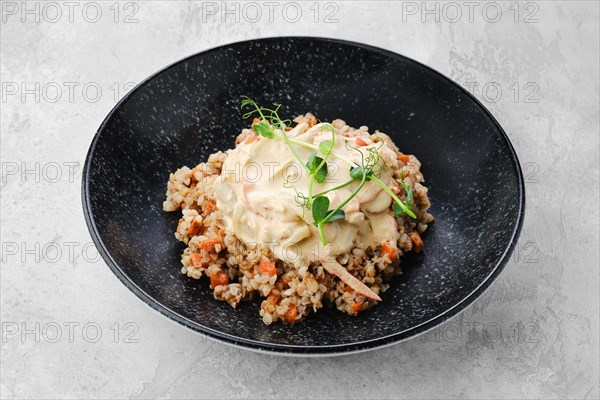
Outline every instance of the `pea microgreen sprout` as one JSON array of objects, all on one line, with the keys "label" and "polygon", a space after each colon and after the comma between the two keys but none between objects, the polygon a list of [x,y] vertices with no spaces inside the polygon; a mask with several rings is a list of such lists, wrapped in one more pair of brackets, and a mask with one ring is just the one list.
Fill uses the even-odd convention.
[{"label": "pea microgreen sprout", "polygon": [[[375,183],[380,186],[383,190],[391,196],[394,202],[394,214],[398,217],[405,213],[416,220],[416,216],[409,205],[408,207],[398,196],[376,175],[385,168],[385,164],[382,159],[381,166],[378,171],[372,172],[369,176],[369,180]],[[370,157],[379,157],[378,152],[379,148],[371,147],[368,150],[370,154]],[[406,192],[408,197],[408,192],[410,189],[410,201],[412,201],[412,190],[410,186],[406,185],[402,181],[402,185]],[[347,147],[349,147],[359,151],[358,148],[352,146],[347,143]],[[352,175],[352,169],[351,172]]]},{"label": "pea microgreen sprout", "polygon": [[383,190],[391,196],[395,203],[394,209],[396,209],[396,206],[400,208],[403,212],[410,216],[411,218],[416,219],[416,216],[412,210],[401,200],[397,196],[385,183],[375,176],[374,175],[372,181],[379,185]]},{"label": "pea microgreen sprout", "polygon": [[[407,195],[407,205],[377,176],[386,166],[378,152],[383,144],[366,148],[367,154],[345,141],[345,145],[360,152],[362,162],[358,164],[343,155],[333,151],[335,140],[335,131],[332,125],[328,123],[322,123],[319,127],[321,131],[328,130],[332,133],[332,139],[321,142],[318,146],[288,137],[286,131],[291,121],[281,119],[278,114],[281,104],[273,104],[274,108],[261,107],[250,97],[242,96],[241,109],[250,105],[254,109],[242,115],[245,120],[255,114],[260,116],[259,122],[252,125],[255,132],[259,135],[269,139],[283,140],[299,163],[309,174],[309,181],[308,196],[300,192],[289,183],[289,179],[285,178],[284,187],[292,187],[296,193],[295,200],[303,209],[311,210],[314,222],[318,229],[323,245],[327,245],[323,225],[346,217],[342,208],[352,200],[364,186],[367,181],[375,183],[391,196],[394,202],[393,211],[398,218],[405,213],[411,217],[417,218],[412,209],[413,194],[410,186],[400,181]],[[351,166],[349,180],[335,187],[313,195],[314,182],[321,184],[327,179],[327,159],[332,156]],[[330,201],[326,194],[343,188],[357,181],[361,181],[352,194],[343,201],[334,210],[329,210]],[[305,164],[293,145],[301,146],[313,150]],[[318,156],[319,151],[323,157]]]},{"label": "pea microgreen sprout", "polygon": [[[289,144],[293,144],[314,150],[320,151],[319,146],[287,137],[284,129],[282,129],[282,135],[278,135],[271,127],[272,125],[287,126],[284,124],[290,121],[288,120],[281,121],[277,115],[273,115],[270,109],[259,107],[256,102],[247,96],[243,96],[242,107],[251,106],[255,107],[255,109],[242,115],[245,120],[256,113],[257,113],[268,121],[266,124],[262,124],[258,123],[253,125],[253,128],[260,124],[262,126],[257,130],[255,129],[256,133],[264,137],[273,139],[280,139],[285,141]],[[350,165],[354,165],[354,162],[342,155],[334,152],[330,154]],[[301,165],[305,167],[304,163],[300,162]]]},{"label": "pea microgreen sprout", "polygon": [[[257,103],[252,99],[246,96],[243,96],[241,106],[242,109],[247,106],[251,106],[255,108],[241,116],[245,119],[256,113],[260,116],[260,121],[257,123],[252,125],[252,127],[256,133],[266,138],[272,139],[277,138],[282,138],[288,145],[292,153],[299,163],[300,165],[305,166],[295,149],[291,146],[290,141],[286,133],[287,124],[288,120],[281,120],[278,114],[281,104],[274,103],[275,110],[263,107],[259,107]],[[282,132],[281,137],[276,133],[275,128]]]},{"label": "pea microgreen sprout", "polygon": [[313,197],[312,192],[314,182],[320,183],[324,183],[328,174],[326,162],[332,152],[335,141],[335,130],[331,124],[325,123],[320,125],[320,130],[329,130],[332,135],[332,139],[321,142],[317,148],[322,153],[323,157],[316,156],[318,153],[316,149],[311,153],[306,163],[302,161],[293,145],[302,143],[289,138],[286,133],[287,121],[282,121],[278,114],[281,104],[273,104],[274,109],[259,107],[255,101],[244,95],[242,102],[241,107],[252,106],[253,110],[244,114],[242,118],[248,118],[256,113],[261,117],[260,121],[252,126],[256,133],[271,140],[280,136],[275,132],[275,128],[281,131],[281,137],[287,144],[296,159],[309,173],[309,190],[307,199],[302,195],[297,192],[297,198],[303,204],[312,204]]},{"label": "pea microgreen sprout", "polygon": [[310,155],[306,164],[307,167],[310,174],[309,178],[308,199],[310,205],[313,201],[313,182],[316,182],[320,184],[324,183],[327,178],[328,171],[327,168],[327,160],[332,152],[335,141],[335,130],[331,124],[325,123],[320,126],[320,131],[329,130],[332,135],[332,139],[323,141],[319,145],[319,151],[323,154],[323,158],[317,156],[317,152],[313,151]]},{"label": "pea microgreen sprout", "polygon": [[[407,208],[412,211],[412,206],[414,195],[413,197],[413,192],[411,186],[404,183],[405,182],[401,180],[397,182],[399,182],[405,191],[407,196]],[[398,217],[402,216],[405,212],[405,210],[399,206],[395,201],[394,203],[394,214]]]},{"label": "pea microgreen sprout", "polygon": [[369,151],[369,156],[365,157],[363,153],[359,150],[361,157],[361,165],[356,165],[349,171],[353,181],[360,179],[360,183],[353,193],[349,196],[339,205],[335,209],[328,211],[330,201],[326,196],[322,195],[316,197],[313,204],[312,210],[314,222],[317,226],[323,246],[327,244],[323,226],[326,223],[345,218],[345,214],[342,208],[358,194],[365,184],[373,171],[373,167],[379,162],[379,156],[377,151],[373,152]]}]

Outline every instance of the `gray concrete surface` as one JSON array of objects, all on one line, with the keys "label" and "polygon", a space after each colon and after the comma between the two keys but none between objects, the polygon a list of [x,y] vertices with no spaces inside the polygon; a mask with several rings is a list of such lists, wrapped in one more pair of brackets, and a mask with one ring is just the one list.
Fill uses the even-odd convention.
[{"label": "gray concrete surface", "polygon": [[[1,398],[458,398],[599,398],[599,275],[598,271],[599,137],[599,2],[436,2],[348,1],[316,2],[230,3],[228,15],[220,2],[176,1],[42,3],[3,1],[1,30],[1,156],[2,160],[1,229],[2,250],[1,287]],[[212,342],[161,317],[126,289],[95,254],[82,214],[80,196],[81,169],[91,138],[103,118],[129,87],[167,64],[204,49],[233,41],[277,35],[312,35],[348,39],[387,48],[426,63],[474,91],[505,128],[520,155],[527,181],[527,212],[521,240],[506,269],[488,291],[463,313],[428,334],[382,350],[330,359],[295,359],[252,353]]]}]

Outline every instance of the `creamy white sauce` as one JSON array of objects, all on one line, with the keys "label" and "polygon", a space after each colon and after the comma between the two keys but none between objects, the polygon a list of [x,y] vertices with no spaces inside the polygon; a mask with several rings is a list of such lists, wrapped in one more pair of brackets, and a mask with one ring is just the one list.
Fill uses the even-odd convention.
[{"label": "creamy white sauce", "polygon": [[[234,149],[228,151],[221,175],[214,183],[218,209],[222,211],[226,227],[248,246],[259,244],[271,247],[275,257],[292,264],[299,268],[328,255],[336,255],[349,252],[358,242],[375,247],[389,240],[395,243],[399,236],[395,218],[390,208],[392,198],[375,183],[367,182],[357,196],[344,206],[345,218],[325,224],[324,229],[328,244],[326,248],[322,246],[318,230],[314,224],[311,211],[302,208],[296,201],[296,190],[308,196],[309,174],[298,162],[286,143],[282,140],[261,138],[250,143],[241,143]],[[351,166],[332,155],[328,160],[328,178],[323,184],[313,183],[313,195],[340,185],[350,179],[349,173]],[[331,140],[331,132],[317,125],[309,129],[305,122],[286,133],[290,138],[316,145],[325,140]],[[382,146],[377,150],[388,167],[381,172],[380,179],[388,185],[394,184],[389,172],[389,166],[397,164],[396,153],[386,145],[373,144],[368,133],[361,136],[369,145],[360,149],[366,154],[366,147]],[[360,164],[361,158],[358,151],[346,148],[344,140],[355,146],[355,139],[336,135],[334,152]],[[358,187],[359,181],[326,194],[330,201],[330,211],[342,203]],[[307,160],[313,150],[297,145],[293,145],[301,160]]]}]

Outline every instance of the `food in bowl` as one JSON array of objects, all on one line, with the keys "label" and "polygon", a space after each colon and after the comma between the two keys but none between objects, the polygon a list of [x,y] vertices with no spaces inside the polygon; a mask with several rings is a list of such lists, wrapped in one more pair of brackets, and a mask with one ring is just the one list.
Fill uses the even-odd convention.
[{"label": "food in bowl", "polygon": [[170,174],[163,209],[167,211],[183,210],[174,236],[187,245],[182,255],[182,272],[195,280],[207,275],[216,300],[226,301],[235,309],[242,301],[262,298],[260,314],[265,325],[279,321],[295,323],[328,304],[351,316],[375,306],[389,286],[389,279],[401,273],[399,257],[410,251],[421,252],[425,246],[422,235],[434,218],[428,211],[430,206],[419,161],[415,156],[402,153],[387,134],[377,131],[371,135],[365,125],[356,130],[338,118],[330,123],[319,121],[310,113],[296,117],[293,122],[279,118],[280,104],[266,109],[247,97],[242,100],[242,107],[252,108],[243,117],[254,117],[251,127],[243,130],[236,140],[236,148],[223,152],[217,152],[193,168],[183,167]]}]

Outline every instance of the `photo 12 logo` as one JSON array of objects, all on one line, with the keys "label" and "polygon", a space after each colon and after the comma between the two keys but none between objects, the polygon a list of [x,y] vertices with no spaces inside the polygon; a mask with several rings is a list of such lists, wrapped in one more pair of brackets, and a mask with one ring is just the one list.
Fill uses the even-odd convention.
[{"label": "photo 12 logo", "polygon": [[103,20],[111,21],[114,23],[139,23],[137,16],[140,9],[138,2],[82,2],[72,1],[58,2],[50,1],[46,2],[34,1],[24,1],[20,2],[10,1],[3,1],[1,4],[1,19],[2,23],[12,22],[27,23],[56,23],[63,22],[74,23],[82,21],[86,23],[97,23]]},{"label": "photo 12 logo", "polygon": [[73,183],[77,181],[77,173],[80,169],[80,162],[46,162],[48,163],[32,162],[29,163],[23,162],[6,161],[1,163],[2,178],[1,179],[3,185],[13,181],[18,181],[22,183],[53,183],[64,182]]},{"label": "photo 12 logo", "polygon": [[2,103],[7,103],[16,102],[27,103],[31,102],[38,103],[97,103],[104,98],[108,97],[115,103],[119,101],[123,95],[133,88],[137,84],[134,82],[127,82],[123,83],[117,82],[106,84],[91,81],[87,82],[16,82],[6,81],[1,83],[1,99]]},{"label": "photo 12 logo", "polygon": [[283,2],[271,1],[257,2],[251,1],[245,2],[224,2],[202,2],[201,7],[202,22],[205,23],[211,20],[217,20],[223,23],[227,22],[266,23],[284,22],[289,23],[309,22],[318,23],[338,23],[337,15],[340,9],[338,2],[326,1],[328,2],[321,2],[317,1],[311,2],[302,1],[298,2]]},{"label": "photo 12 logo", "polygon": [[476,97],[483,100],[488,103],[497,103],[503,99],[517,103],[539,103],[540,88],[538,84],[530,81],[523,83],[513,82],[508,85],[502,85],[501,83],[493,81],[489,82],[465,81],[462,86]]},{"label": "photo 12 logo", "polygon": [[26,343],[30,342],[37,343],[74,343],[78,341],[89,343],[97,343],[104,339],[116,343],[138,343],[139,339],[136,336],[139,331],[139,325],[134,322],[127,322],[123,324],[116,322],[104,326],[97,322],[87,322],[83,323],[77,322],[24,322],[26,321],[16,322],[6,321],[1,323],[1,333],[2,343],[7,343],[12,340],[20,341],[22,343]]},{"label": "photo 12 logo", "polygon": [[473,321],[457,322],[451,321],[440,325],[422,334],[420,337],[421,342],[448,343],[473,343],[478,341],[487,344],[491,344],[500,342],[508,344],[538,343],[540,336],[540,327],[538,323],[530,321],[520,321],[507,326],[498,322],[490,321],[483,322]]},{"label": "photo 12 logo", "polygon": [[422,23],[433,22],[438,23],[442,22],[451,23],[457,23],[462,21],[472,23],[482,20],[488,23],[497,23],[504,19],[508,19],[516,23],[539,23],[537,16],[539,11],[539,5],[535,2],[529,2],[521,3],[516,1],[511,3],[495,2],[485,2],[471,1],[457,2],[451,1],[447,2],[433,1],[424,2],[406,1],[402,3],[402,23],[418,21]]},{"label": "photo 12 logo", "polygon": [[10,262],[20,263],[24,264],[29,263],[34,263],[38,264],[42,262],[53,264],[64,262],[72,264],[81,258],[88,263],[96,263],[102,259],[94,243],[90,242],[58,242],[54,241],[48,242],[25,242],[3,241],[1,244],[1,255],[2,263],[6,264]]}]

